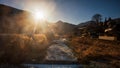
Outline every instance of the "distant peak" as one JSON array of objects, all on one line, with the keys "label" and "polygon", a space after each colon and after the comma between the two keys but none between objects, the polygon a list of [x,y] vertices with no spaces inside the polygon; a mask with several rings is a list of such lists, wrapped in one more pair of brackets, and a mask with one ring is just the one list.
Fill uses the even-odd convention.
[{"label": "distant peak", "polygon": [[64,22],[60,20],[58,21],[56,22],[58,23],[62,23]]},{"label": "distant peak", "polygon": [[4,7],[2,6],[7,7],[11,7],[9,6],[4,4],[0,4],[0,6],[1,6]]},{"label": "distant peak", "polygon": [[0,4],[0,5],[4,5],[5,4]]}]

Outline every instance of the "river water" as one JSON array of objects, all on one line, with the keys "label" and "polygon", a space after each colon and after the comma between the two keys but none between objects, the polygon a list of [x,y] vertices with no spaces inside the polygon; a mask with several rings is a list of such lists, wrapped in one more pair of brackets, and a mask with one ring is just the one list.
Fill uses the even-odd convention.
[{"label": "river water", "polygon": [[24,64],[25,67],[30,68],[83,68],[83,66],[82,65],[74,64]]}]

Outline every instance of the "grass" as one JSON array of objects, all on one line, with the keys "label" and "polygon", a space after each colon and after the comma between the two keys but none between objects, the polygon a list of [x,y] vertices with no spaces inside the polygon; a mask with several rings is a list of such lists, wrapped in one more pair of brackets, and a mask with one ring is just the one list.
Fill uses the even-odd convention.
[{"label": "grass", "polygon": [[[42,35],[38,34],[34,35],[34,39],[27,35],[17,34],[13,35],[8,35],[6,36],[0,35],[0,63],[31,63],[40,63],[44,61],[44,58],[46,54],[46,50],[49,45],[49,44],[51,40],[46,37],[46,35]],[[78,59],[78,62],[83,64],[90,63],[91,65],[91,61],[93,65],[97,65],[102,64],[103,66],[103,63],[106,64],[117,67],[120,67],[120,49],[120,42],[118,41],[108,41],[96,39],[92,39],[84,37],[85,38],[76,37],[72,37],[68,43],[70,47],[71,48],[72,48],[75,53],[75,55]],[[94,62],[96,63],[93,63]]]},{"label": "grass", "polygon": [[79,62],[82,63],[90,63],[92,61],[103,63],[111,65],[115,65],[116,67],[119,66],[120,68],[120,57],[119,59],[120,55],[120,42],[118,41],[108,41],[96,39],[92,39],[84,37],[84,38],[77,37],[73,37],[71,41],[70,42],[71,45],[70,46],[74,51],[76,56],[77,56]]},{"label": "grass", "polygon": [[46,50],[48,46],[48,41],[45,35],[34,35],[34,40],[30,37],[27,35],[17,34],[13,34],[15,35],[0,35],[0,60],[1,58],[0,63],[16,63],[14,64],[19,63],[24,63],[28,62],[26,63],[36,62],[38,63],[43,61],[44,57],[46,54]]}]

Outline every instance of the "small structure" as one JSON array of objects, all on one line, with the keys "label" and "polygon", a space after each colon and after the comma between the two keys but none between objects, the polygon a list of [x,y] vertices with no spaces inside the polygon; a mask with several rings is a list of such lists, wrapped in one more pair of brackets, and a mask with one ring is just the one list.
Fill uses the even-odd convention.
[{"label": "small structure", "polygon": [[112,41],[117,40],[117,37],[113,36],[99,36],[99,39],[108,40]]}]

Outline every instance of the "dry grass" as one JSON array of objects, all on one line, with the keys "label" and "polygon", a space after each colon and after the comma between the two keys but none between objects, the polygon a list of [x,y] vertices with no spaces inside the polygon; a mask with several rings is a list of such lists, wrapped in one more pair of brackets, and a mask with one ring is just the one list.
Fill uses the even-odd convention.
[{"label": "dry grass", "polygon": [[73,49],[75,53],[78,58],[78,61],[82,63],[85,63],[83,62],[87,63],[91,61],[97,61],[102,62],[103,60],[103,62],[118,66],[119,66],[120,62],[120,57],[119,59],[120,55],[120,42],[118,41],[109,41],[94,39],[84,38],[74,37],[70,42],[71,45],[70,45],[72,49]]},{"label": "dry grass", "polygon": [[35,62],[41,62],[43,60],[46,53],[46,49],[48,45],[48,41],[45,35],[34,35],[34,40],[30,37],[26,35],[18,34],[14,34],[16,35],[0,35],[0,60],[1,58],[0,63],[18,63],[27,62],[31,63],[33,60],[33,58]]}]

